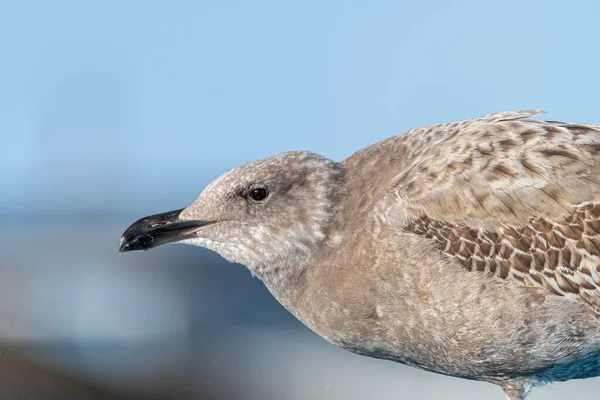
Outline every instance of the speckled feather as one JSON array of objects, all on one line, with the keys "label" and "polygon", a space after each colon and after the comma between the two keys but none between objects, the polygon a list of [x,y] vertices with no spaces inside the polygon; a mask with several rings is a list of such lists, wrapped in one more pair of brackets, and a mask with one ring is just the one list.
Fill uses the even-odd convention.
[{"label": "speckled feather", "polygon": [[[433,239],[439,244],[443,252],[453,257],[469,270],[486,271],[500,278],[514,280],[526,286],[539,286],[561,295],[576,295],[600,313],[599,287],[600,273],[597,269],[600,261],[600,204],[593,203],[600,199],[600,132],[595,126],[516,119],[534,114],[526,111],[519,113],[500,113],[465,123],[441,125],[427,132],[412,131],[412,135],[424,136],[426,143],[433,130],[444,132],[427,152],[416,155],[410,167],[397,177],[396,186],[383,202],[387,205],[386,216],[397,228]],[[411,134],[401,138],[407,140]]]},{"label": "speckled feather", "polygon": [[599,293],[600,273],[598,269],[600,253],[600,204],[586,204],[576,208],[568,217],[561,221],[553,221],[541,218],[531,218],[526,225],[520,227],[506,225],[495,231],[489,231],[481,228],[475,229],[462,225],[453,225],[423,217],[405,227],[406,231],[433,239],[439,244],[442,251],[454,258],[470,271],[482,271],[503,279],[515,280],[526,286],[543,287],[558,295],[576,295],[593,308],[596,313],[600,313],[600,300]]},{"label": "speckled feather", "polygon": [[[194,203],[179,214],[182,221],[213,220],[185,242],[214,249],[228,259],[246,265],[291,313],[331,343],[359,354],[395,361],[438,373],[499,384],[510,400],[524,399],[531,388],[546,382],[600,376],[600,271],[600,128],[594,125],[528,120],[539,111],[496,113],[480,118],[416,129],[369,146],[339,163],[308,152],[285,153],[236,168],[211,183]],[[244,197],[249,187],[268,186],[271,193],[264,202],[255,203]]]}]

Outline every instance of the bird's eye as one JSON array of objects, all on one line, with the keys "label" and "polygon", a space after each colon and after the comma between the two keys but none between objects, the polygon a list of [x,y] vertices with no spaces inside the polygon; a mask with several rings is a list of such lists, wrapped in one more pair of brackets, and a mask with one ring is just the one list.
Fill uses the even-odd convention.
[{"label": "bird's eye", "polygon": [[252,200],[259,202],[264,200],[268,196],[269,192],[267,188],[261,188],[263,187],[259,188],[255,188],[250,191],[248,195]]}]

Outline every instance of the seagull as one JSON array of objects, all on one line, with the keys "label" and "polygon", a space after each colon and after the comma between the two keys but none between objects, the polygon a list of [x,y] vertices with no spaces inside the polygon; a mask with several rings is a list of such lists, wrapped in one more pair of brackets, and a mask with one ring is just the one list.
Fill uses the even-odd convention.
[{"label": "seagull", "polygon": [[120,251],[145,250],[167,243],[184,243],[211,249],[232,262],[243,264],[265,284],[275,298],[301,322],[332,344],[361,355],[383,359],[450,376],[498,384],[508,400],[524,400],[532,388],[556,381],[600,376],[600,126],[530,119],[544,111],[529,110],[497,113],[473,119],[418,128],[368,146],[339,163],[308,151],[286,152],[232,169],[209,184],[192,204],[186,208],[142,218],[130,226],[121,237]]}]

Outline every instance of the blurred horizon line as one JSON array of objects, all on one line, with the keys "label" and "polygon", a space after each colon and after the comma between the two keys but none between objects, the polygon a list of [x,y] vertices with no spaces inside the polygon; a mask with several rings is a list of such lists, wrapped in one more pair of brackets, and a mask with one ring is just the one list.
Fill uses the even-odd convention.
[{"label": "blurred horizon line", "polygon": [[112,212],[104,210],[99,210],[92,212],[87,211],[77,212],[44,212],[30,213],[22,212],[6,214],[0,214],[2,221],[0,225],[5,226],[17,225],[24,222],[29,223],[33,222],[47,224],[54,224],[58,223],[63,224],[95,223],[108,224],[121,223],[123,220],[132,219],[132,222],[147,215],[143,213],[119,212]]}]

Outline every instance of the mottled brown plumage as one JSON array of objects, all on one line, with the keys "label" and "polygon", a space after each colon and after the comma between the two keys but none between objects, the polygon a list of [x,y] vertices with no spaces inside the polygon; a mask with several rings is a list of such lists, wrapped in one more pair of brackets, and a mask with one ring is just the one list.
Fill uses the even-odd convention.
[{"label": "mottled brown plumage", "polygon": [[543,287],[556,294],[563,295],[577,295],[597,313],[600,313],[599,292],[600,273],[597,269],[600,259],[600,204],[591,203],[579,206],[567,217],[560,221],[553,221],[541,218],[532,218],[521,226],[512,226],[506,225],[495,231],[490,231],[482,228],[478,229],[459,224],[455,225],[444,223],[424,216],[406,226],[406,231],[432,239],[439,243],[441,250],[455,259],[469,271],[481,271],[503,279],[514,280],[525,286]]},{"label": "mottled brown plumage", "polygon": [[[290,312],[328,341],[356,353],[403,363],[438,373],[499,384],[510,400],[524,399],[531,388],[546,382],[600,376],[600,128],[596,125],[529,120],[537,111],[495,113],[481,118],[416,129],[369,146],[339,163],[308,152],[285,153],[236,168],[211,183],[191,207],[142,219],[131,226],[122,237],[121,251],[151,248],[164,243],[178,241],[211,248],[228,259],[246,265]],[[252,198],[257,189],[267,196]]]}]

